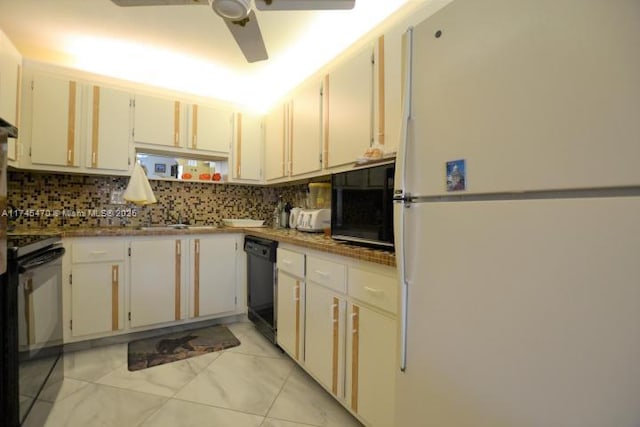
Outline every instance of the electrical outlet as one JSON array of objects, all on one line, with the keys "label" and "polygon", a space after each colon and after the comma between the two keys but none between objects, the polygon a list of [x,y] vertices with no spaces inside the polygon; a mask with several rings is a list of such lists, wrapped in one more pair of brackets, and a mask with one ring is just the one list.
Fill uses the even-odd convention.
[{"label": "electrical outlet", "polygon": [[111,192],[110,197],[110,203],[113,204],[119,204],[117,205],[125,204],[125,202],[123,198],[123,190],[115,190]]}]

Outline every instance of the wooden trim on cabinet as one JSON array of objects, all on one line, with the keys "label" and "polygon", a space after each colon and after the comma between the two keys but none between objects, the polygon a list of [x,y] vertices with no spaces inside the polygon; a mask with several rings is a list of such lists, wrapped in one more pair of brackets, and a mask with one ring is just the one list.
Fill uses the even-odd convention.
[{"label": "wooden trim on cabinet", "polygon": [[300,308],[300,281],[296,280],[295,303],[295,359],[299,361],[300,351]]},{"label": "wooden trim on cabinet", "polygon": [[92,122],[91,145],[92,154],[91,161],[91,167],[95,168],[97,167],[98,159],[99,130],[100,98],[100,87],[96,86],[93,86],[92,113]]},{"label": "wooden trim on cabinet", "polygon": [[194,246],[195,259],[194,260],[194,317],[199,317],[200,299],[200,239],[195,239]]},{"label": "wooden trim on cabinet", "polygon": [[282,107],[282,163],[282,167],[281,171],[282,173],[282,177],[290,175],[290,165],[291,164],[287,165],[287,160],[286,153],[287,145],[286,143],[288,138],[290,139],[288,131],[288,127],[291,120],[289,116],[289,108],[288,103],[284,103]]},{"label": "wooden trim on cabinet", "polygon": [[198,126],[198,106],[197,104],[193,104],[192,109],[192,133],[191,148],[196,150],[197,146]]},{"label": "wooden trim on cabinet", "polygon": [[75,138],[76,116],[76,96],[77,86],[75,81],[70,81],[69,84],[68,115],[67,144],[67,166],[74,166],[75,146]]},{"label": "wooden trim on cabinet", "polygon": [[323,94],[322,124],[323,128],[322,130],[323,136],[323,151],[322,156],[323,164],[324,168],[328,168],[329,148],[329,91],[329,75],[327,74],[324,78],[322,95]]},{"label": "wooden trim on cabinet", "polygon": [[332,393],[337,396],[338,392],[338,366],[339,344],[339,300],[337,297],[333,297],[333,304],[332,317],[333,325],[332,348]]},{"label": "wooden trim on cabinet", "polygon": [[291,100],[289,104],[289,161],[288,176],[293,176],[293,167],[294,145],[294,100]]},{"label": "wooden trim on cabinet", "polygon": [[384,41],[384,35],[381,35],[378,40],[378,113],[378,142],[381,146],[385,144],[385,64]]},{"label": "wooden trim on cabinet", "polygon": [[119,265],[112,265],[112,331],[117,331],[119,328]]},{"label": "wooden trim on cabinet", "polygon": [[355,305],[352,305],[352,374],[351,383],[352,387],[351,400],[351,407],[354,412],[357,412],[358,408],[358,370],[359,348],[359,307]]},{"label": "wooden trim on cabinet", "polygon": [[175,243],[175,286],[174,290],[175,310],[175,320],[180,320],[181,316],[181,309],[180,311],[181,302],[181,244],[180,240],[176,240]]},{"label": "wooden trim on cabinet", "polygon": [[179,137],[180,133],[180,102],[175,100],[174,105],[174,146],[179,147],[180,145],[180,139]]},{"label": "wooden trim on cabinet", "polygon": [[242,155],[241,151],[242,143],[242,114],[237,112],[236,129],[236,151],[235,155],[236,161],[236,177],[241,179],[241,165]]}]

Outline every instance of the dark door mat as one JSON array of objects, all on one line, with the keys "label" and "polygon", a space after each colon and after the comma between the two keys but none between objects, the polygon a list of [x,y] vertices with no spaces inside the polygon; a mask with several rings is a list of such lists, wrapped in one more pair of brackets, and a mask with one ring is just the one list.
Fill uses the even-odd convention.
[{"label": "dark door mat", "polygon": [[139,370],[192,357],[237,346],[241,343],[226,326],[219,325],[198,329],[176,332],[156,337],[133,341],[128,344],[128,371],[134,371]]}]

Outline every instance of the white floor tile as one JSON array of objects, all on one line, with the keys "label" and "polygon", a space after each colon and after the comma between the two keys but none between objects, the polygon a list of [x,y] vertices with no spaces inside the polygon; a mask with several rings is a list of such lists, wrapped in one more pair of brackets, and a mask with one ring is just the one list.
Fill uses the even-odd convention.
[{"label": "white floor tile", "polygon": [[95,384],[90,384],[73,393],[62,400],[55,403],[44,426],[49,427],[121,427],[137,426],[156,411],[165,403],[166,399],[161,397]]},{"label": "white floor tile", "polygon": [[281,350],[268,340],[254,328],[253,327],[240,331],[236,335],[241,342],[241,345],[225,350],[225,352],[232,352],[258,356],[282,358],[288,357]]},{"label": "white floor tile", "polygon": [[205,426],[226,427],[258,427],[262,424],[263,417],[238,412],[195,403],[171,399],[162,406],[162,408],[143,423],[140,427],[201,427]]},{"label": "white floor tile", "polygon": [[339,427],[362,426],[359,422],[350,414],[328,393],[300,368],[296,368],[287,380],[281,392],[267,415],[269,417],[317,426],[330,427]]},{"label": "white floor tile", "polygon": [[127,344],[119,344],[110,346],[93,348],[89,350],[80,351],[64,354],[65,372],[65,377],[92,382],[101,378],[127,363]]},{"label": "white floor tile", "polygon": [[293,362],[287,359],[251,356],[239,353],[224,352],[220,357],[179,392],[175,397],[179,399],[221,407],[264,416],[274,400],[293,367]]},{"label": "white floor tile", "polygon": [[134,371],[129,371],[126,363],[97,381],[101,384],[168,397],[175,395],[179,390],[191,381],[210,364],[221,355],[221,352],[213,352],[207,354],[194,357],[179,361],[156,366],[151,368]]},{"label": "white floor tile", "polygon": [[259,427],[316,427],[309,424],[304,424],[270,418],[265,418],[264,423]]}]

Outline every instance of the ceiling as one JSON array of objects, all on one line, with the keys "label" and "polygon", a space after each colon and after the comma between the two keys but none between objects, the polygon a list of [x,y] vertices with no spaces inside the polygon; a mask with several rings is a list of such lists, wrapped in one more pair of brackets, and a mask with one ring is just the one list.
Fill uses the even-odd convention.
[{"label": "ceiling", "polygon": [[120,7],[107,0],[0,0],[0,26],[26,59],[53,64],[107,76],[217,99],[263,110],[325,64],[388,16],[409,3],[420,3],[427,0],[357,0],[354,10],[340,11],[284,11],[256,12],[269,56],[267,61],[247,63],[223,21],[208,5]]}]

